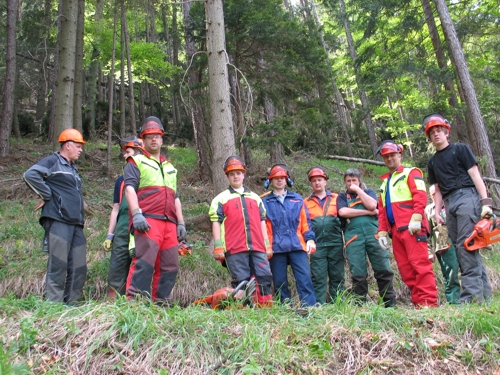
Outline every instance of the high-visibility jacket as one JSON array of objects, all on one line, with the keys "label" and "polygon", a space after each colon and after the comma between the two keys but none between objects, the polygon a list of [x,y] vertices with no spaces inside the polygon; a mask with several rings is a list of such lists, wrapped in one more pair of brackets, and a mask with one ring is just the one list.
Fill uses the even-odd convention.
[{"label": "high-visibility jacket", "polygon": [[294,192],[288,191],[282,204],[277,197],[272,192],[263,198],[264,206],[266,210],[266,225],[269,239],[272,244],[273,251],[276,253],[285,253],[293,251],[306,251],[306,242],[309,240],[315,240],[315,235],[311,227],[310,218],[301,195]]},{"label": "high-visibility jacket", "polygon": [[342,238],[341,223],[338,216],[337,203],[337,194],[326,191],[327,195],[323,207],[321,205],[318,197],[313,194],[304,200],[308,209],[312,225],[312,228],[316,236],[316,242],[318,247],[325,246],[333,246],[342,243]]},{"label": "high-visibility jacket", "polygon": [[[401,165],[392,173],[387,173],[381,176],[383,182],[380,189],[379,206],[379,223],[378,231],[385,231],[390,232],[391,226],[388,220],[386,210],[386,195],[389,190],[391,204],[396,228],[403,231],[408,225],[413,214],[417,213],[422,215],[422,227],[428,232],[428,223],[424,212],[427,202],[427,194],[424,180],[422,172],[418,168],[410,167],[405,167]],[[389,177],[390,177],[390,187],[387,186]]]},{"label": "high-visibility jacket", "polygon": [[235,253],[252,250],[262,252],[266,251],[262,229],[262,223],[265,219],[266,213],[261,198],[256,194],[245,188],[244,192],[241,194],[230,187],[213,199],[209,210],[209,214],[211,222],[217,222],[221,223],[221,238],[226,252]]},{"label": "high-visibility jacket", "polygon": [[160,162],[153,158],[145,154],[139,154],[130,157],[140,171],[140,179],[137,194],[139,205],[143,212],[143,216],[164,220],[169,220],[176,223],[176,217],[175,202],[177,186],[177,171],[168,160],[162,157]]}]

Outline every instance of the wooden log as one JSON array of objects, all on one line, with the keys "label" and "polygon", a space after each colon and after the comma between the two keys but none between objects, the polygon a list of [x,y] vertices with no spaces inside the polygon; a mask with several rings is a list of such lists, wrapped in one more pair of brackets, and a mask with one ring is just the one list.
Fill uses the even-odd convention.
[{"label": "wooden log", "polygon": [[384,162],[367,159],[358,158],[341,156],[335,155],[328,155],[327,158],[331,159],[335,159],[349,161],[353,162],[371,164],[375,165],[384,166]]}]

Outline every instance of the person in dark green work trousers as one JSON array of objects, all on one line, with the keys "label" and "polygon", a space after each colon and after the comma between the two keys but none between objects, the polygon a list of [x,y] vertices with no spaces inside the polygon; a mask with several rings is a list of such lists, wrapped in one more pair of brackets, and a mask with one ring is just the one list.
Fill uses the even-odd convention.
[{"label": "person in dark green work trousers", "polygon": [[[108,233],[104,242],[103,247],[105,251],[111,251],[110,262],[108,273],[108,298],[114,299],[117,295],[125,295],[127,278],[131,262],[131,257],[129,251],[129,242],[130,238],[129,229],[129,221],[128,204],[124,194],[124,180],[123,176],[119,176],[115,182],[113,206],[109,221]],[[120,146],[123,151],[121,155],[125,161],[127,158],[144,152],[144,147],[142,139],[138,138],[134,135],[120,140]]]},{"label": "person in dark green work trousers", "polygon": [[[446,224],[437,224],[435,216],[435,185],[429,186],[429,192],[432,202],[425,209],[425,213],[428,219],[431,235],[429,246],[430,254],[430,260],[434,262],[434,253],[440,265],[444,280],[445,286],[445,294],[447,301],[451,304],[457,304],[459,300],[461,291],[459,277],[458,279],[459,265],[455,248],[450,241]],[[444,206],[440,210],[440,215],[446,223],[446,212]]]},{"label": "person in dark green work trousers", "polygon": [[389,252],[382,248],[377,240],[378,220],[377,200],[374,190],[361,188],[362,181],[360,171],[356,169],[348,169],[343,176],[347,192],[339,194],[337,201],[339,216],[345,219],[344,235],[347,257],[352,277],[353,291],[357,299],[363,302],[367,302],[368,286],[367,278],[368,272],[367,255],[372,266],[377,283],[380,297],[386,307],[391,307],[396,304],[396,300],[393,285],[393,271],[389,265]]},{"label": "person in dark green work trousers", "polygon": [[311,218],[312,228],[316,235],[316,252],[310,256],[310,262],[311,274],[317,302],[323,305],[327,300],[327,285],[330,300],[335,301],[338,297],[343,296],[345,276],[343,246],[344,248],[341,229],[341,224],[337,210],[337,194],[326,189],[328,177],[327,173],[320,167],[313,167],[308,172],[308,176],[313,192],[305,201],[307,207]]}]

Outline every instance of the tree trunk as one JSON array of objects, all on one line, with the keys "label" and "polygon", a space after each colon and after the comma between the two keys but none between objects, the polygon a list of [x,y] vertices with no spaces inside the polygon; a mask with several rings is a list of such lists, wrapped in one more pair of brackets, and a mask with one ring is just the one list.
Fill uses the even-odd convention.
[{"label": "tree trunk", "polygon": [[347,20],[344,0],[338,0],[345,31],[351,58],[355,72],[356,82],[358,87],[360,98],[362,105],[363,115],[368,134],[373,157],[376,156],[378,146],[371,115],[371,111],[366,93],[362,86],[360,69],[356,61],[357,59],[357,54],[352,36],[348,19]]},{"label": "tree trunk", "polygon": [[464,93],[465,101],[469,112],[472,128],[476,136],[477,142],[476,146],[479,152],[479,157],[485,157],[485,176],[492,178],[496,178],[495,166],[488,135],[482,117],[479,105],[473,84],[469,72],[466,61],[446,4],[444,0],[434,0],[441,22],[445,37],[450,47],[458,77]]},{"label": "tree trunk", "polygon": [[7,0],[7,9],[6,38],[6,67],[3,91],[3,108],[0,126],[0,156],[4,157],[8,155],[10,151],[10,135],[13,118],[14,102],[14,96],[16,69],[16,22],[17,0]]},{"label": "tree trunk", "polygon": [[[348,129],[348,124],[347,115],[346,115],[342,96],[339,90],[333,75],[332,65],[329,57],[328,50],[326,43],[324,39],[324,35],[322,31],[322,27],[320,23],[317,15],[315,2],[316,1],[312,0],[310,4],[312,8],[314,16],[315,23],[320,35],[321,43],[325,53],[325,57],[327,65],[330,69],[330,77],[335,99],[334,102],[337,108],[338,117],[341,127],[345,139],[348,156],[353,157],[353,151],[349,134]],[[332,119],[332,125],[336,122]]]},{"label": "tree trunk", "polygon": [[206,0],[205,7],[207,30],[207,45],[210,100],[210,114],[212,130],[212,139],[217,141],[212,143],[213,154],[212,163],[214,167],[212,171],[214,191],[219,192],[225,189],[227,185],[227,180],[222,167],[226,158],[236,152],[235,147],[233,124],[231,115],[227,65],[227,56],[225,42],[225,32],[224,25],[223,4],[222,0]]},{"label": "tree trunk", "polygon": [[73,116],[73,127],[83,133],[82,119],[83,113],[82,114],[83,100],[84,74],[83,65],[84,27],[85,0],[78,0],[78,11],[77,22],[75,56],[75,70],[74,93]]},{"label": "tree trunk", "polygon": [[68,128],[72,128],[73,116],[74,90],[76,49],[78,8],[78,4],[79,0],[62,0],[61,30],[59,48],[59,69],[57,79],[55,112],[54,135],[52,142],[55,150],[59,148],[58,137],[63,130]]},{"label": "tree trunk", "polygon": [[125,2],[126,1],[122,0],[121,9],[121,14],[120,53],[120,99],[119,103],[120,119],[120,138],[124,138],[126,133],[126,117],[125,94],[125,35],[124,24],[123,19],[126,18],[125,11]]},{"label": "tree trunk", "polygon": [[[92,44],[93,48],[89,73],[88,103],[90,120],[89,125],[89,135],[91,140],[96,140],[96,102],[99,100],[98,95],[98,90],[101,91],[98,87],[99,75],[99,62],[100,50],[97,42]],[[100,25],[103,14],[103,0],[97,0],[96,2],[95,23]]]},{"label": "tree trunk", "polygon": [[207,125],[204,120],[202,106],[198,103],[202,96],[199,86],[200,80],[197,70],[192,67],[192,64],[196,50],[193,32],[193,21],[190,14],[191,6],[191,2],[184,2],[182,6],[184,26],[186,57],[189,69],[188,76],[189,104],[185,102],[186,108],[186,112],[191,118],[198,162],[198,173],[201,181],[212,180],[212,172],[210,158],[211,153],[210,146],[210,132]]},{"label": "tree trunk", "polygon": [[109,100],[108,123],[108,135],[107,139],[108,143],[107,152],[107,163],[106,167],[107,171],[107,175],[111,177],[111,159],[112,139],[113,117],[114,88],[114,70],[115,64],[116,42],[116,30],[117,22],[116,7],[115,9],[113,22],[113,36],[112,53],[111,68],[109,76],[109,87]]},{"label": "tree trunk", "polygon": [[129,86],[129,115],[132,133],[133,135],[137,134],[137,130],[135,112],[135,102],[134,87],[132,71],[132,67],[130,49],[130,43],[126,13],[126,7],[123,15],[122,20],[126,51],[127,66]]},{"label": "tree trunk", "polygon": [[[452,141],[460,140],[470,144],[467,126],[460,111],[460,107],[455,90],[454,84],[452,78],[450,77],[445,80],[443,85],[449,96],[448,102],[451,107],[455,109],[453,117],[454,118],[453,125],[454,125],[451,130],[451,137]],[[438,66],[441,71],[443,76],[445,76],[448,69],[447,64],[448,60],[443,52],[443,48],[436,25],[431,7],[430,0],[421,0],[422,5],[434,50]]]}]

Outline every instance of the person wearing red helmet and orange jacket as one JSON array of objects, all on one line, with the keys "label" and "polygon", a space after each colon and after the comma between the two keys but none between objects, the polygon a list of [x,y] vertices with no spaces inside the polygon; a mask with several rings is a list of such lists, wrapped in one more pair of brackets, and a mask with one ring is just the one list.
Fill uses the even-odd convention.
[{"label": "person wearing red helmet and orange jacket", "polygon": [[61,146],[60,150],[44,158],[27,170],[23,176],[24,180],[33,191],[40,196],[43,200],[34,210],[42,208],[40,223],[45,231],[43,249],[48,252],[48,257],[46,280],[46,298],[53,302],[63,302],[70,305],[76,302],[82,295],[87,272],[86,255],[86,239],[83,231],[84,225],[84,202],[82,192],[82,182],[75,164],[82,152],[85,142],[81,133],[75,129],[66,129],[59,136],[58,140]]},{"label": "person wearing red helmet and orange jacket", "polygon": [[[475,156],[468,145],[461,143],[449,143],[449,136],[452,124],[440,114],[436,113],[424,117],[423,126],[425,134],[436,148],[436,153],[428,160],[429,182],[435,189],[435,206],[441,208],[444,204],[447,216],[446,225],[449,235],[456,250],[456,254],[460,267],[462,288],[458,303],[482,302],[491,298],[492,294],[492,289],[479,251],[469,251],[465,249],[464,241],[472,233],[474,226],[481,218],[492,216],[492,199],[488,197],[488,192],[480,173]],[[440,209],[435,209],[436,224],[444,224],[443,218],[439,216]]]},{"label": "person wearing red helmet and orange jacket", "polygon": [[[122,174],[115,181],[113,208],[110,216],[107,236],[103,244],[105,251],[111,251],[110,261],[108,273],[108,297],[115,298],[116,294],[121,295],[125,295],[126,283],[131,261],[129,250],[129,218],[127,201],[124,197],[124,179]],[[123,151],[121,155],[126,161],[128,157],[144,152],[143,140],[134,136],[130,136],[120,140],[120,146]]]},{"label": "person wearing red helmet and orange jacket", "polygon": [[341,222],[338,216],[337,203],[337,194],[326,189],[328,176],[322,167],[313,167],[307,173],[313,192],[309,197],[305,198],[305,203],[309,212],[313,230],[316,237],[316,252],[310,256],[310,262],[311,276],[315,292],[317,302],[321,304],[325,304],[327,300],[327,293],[332,303],[344,293],[345,274],[344,261],[344,245],[341,227]]},{"label": "person wearing red helmet and orange jacket", "polygon": [[212,200],[209,211],[210,219],[212,223],[212,232],[215,243],[214,258],[222,263],[224,260],[232,276],[232,286],[235,287],[243,281],[248,281],[254,275],[258,285],[254,298],[254,306],[259,307],[268,307],[272,305],[272,276],[268,259],[272,257],[272,250],[269,242],[265,220],[266,214],[261,198],[243,185],[246,171],[246,166],[243,160],[237,155],[232,155],[226,159],[223,168],[229,182],[229,188],[220,193]]},{"label": "person wearing red helmet and orange jacket", "polygon": [[309,214],[301,195],[285,188],[294,186],[287,167],[283,164],[275,164],[271,169],[264,184],[265,189],[271,185],[272,191],[263,197],[263,201],[266,212],[266,219],[267,231],[272,243],[273,255],[270,261],[275,293],[279,295],[281,303],[290,303],[291,296],[288,285],[287,269],[289,264],[294,274],[301,305],[306,307],[316,305],[315,292],[311,278],[308,256],[316,251],[315,235],[312,229]]},{"label": "person wearing red helmet and orange jacket", "polygon": [[128,158],[124,170],[125,194],[129,207],[131,230],[135,243],[135,255],[132,260],[127,281],[126,294],[129,298],[142,295],[150,298],[158,304],[168,306],[171,300],[171,293],[175,284],[178,268],[178,243],[186,238],[186,233],[180,200],[177,195],[177,171],[170,162],[160,153],[163,142],[164,128],[158,117],[151,116],[145,119],[141,127],[140,136],[143,140],[145,150],[143,154],[135,155]]},{"label": "person wearing red helmet and orange jacket", "polygon": [[352,289],[357,301],[366,302],[368,293],[368,265],[367,258],[368,256],[377,283],[380,297],[385,307],[393,307],[397,303],[393,286],[393,279],[394,273],[390,266],[388,250],[382,248],[377,240],[378,220],[377,198],[375,192],[371,189],[367,189],[362,181],[360,171],[356,169],[348,169],[344,174],[344,181],[347,192],[338,194],[337,205],[339,216],[345,221],[344,232],[347,257],[352,279]]},{"label": "person wearing red helmet and orange jacket", "polygon": [[388,140],[381,143],[377,151],[382,157],[390,172],[380,176],[383,181],[380,189],[381,193],[379,199],[379,219],[378,238],[380,246],[387,250],[389,247],[387,237],[391,236],[394,255],[403,281],[410,289],[412,301],[416,308],[438,306],[438,296],[435,277],[431,263],[428,257],[428,248],[427,239],[429,235],[429,227],[424,211],[427,204],[427,194],[422,172],[418,168],[406,167],[401,164],[402,158],[403,146]]}]

